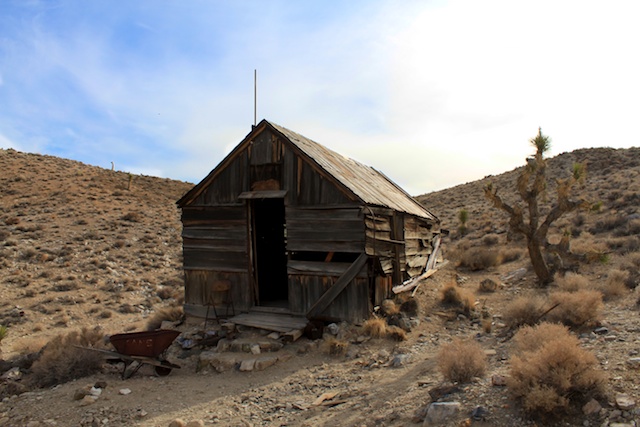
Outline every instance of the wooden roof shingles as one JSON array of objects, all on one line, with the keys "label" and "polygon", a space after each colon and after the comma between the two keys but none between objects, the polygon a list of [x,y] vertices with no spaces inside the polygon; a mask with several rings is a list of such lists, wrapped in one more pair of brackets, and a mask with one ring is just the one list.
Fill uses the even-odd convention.
[{"label": "wooden roof shingles", "polygon": [[437,217],[430,212],[406,192],[378,170],[335,152],[326,147],[288,129],[270,122],[268,123],[315,162],[324,170],[352,192],[367,205],[387,207],[394,210],[437,221]]}]

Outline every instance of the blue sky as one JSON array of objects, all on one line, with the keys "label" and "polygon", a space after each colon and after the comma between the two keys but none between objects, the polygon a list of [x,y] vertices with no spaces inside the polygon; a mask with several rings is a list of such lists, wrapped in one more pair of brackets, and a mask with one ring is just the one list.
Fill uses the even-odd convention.
[{"label": "blue sky", "polygon": [[0,147],[64,157],[107,168],[114,162],[117,170],[198,182],[248,133],[253,122],[253,73],[258,70],[258,121],[264,117],[383,172],[414,195],[429,192],[510,170],[522,164],[532,150],[528,143],[540,126],[552,139],[552,155],[585,147],[628,147],[640,145],[635,124],[640,116],[640,59],[638,55],[640,3],[636,1],[524,1],[508,0],[396,1],[384,0],[316,1],[92,0],[1,0],[0,5]]}]

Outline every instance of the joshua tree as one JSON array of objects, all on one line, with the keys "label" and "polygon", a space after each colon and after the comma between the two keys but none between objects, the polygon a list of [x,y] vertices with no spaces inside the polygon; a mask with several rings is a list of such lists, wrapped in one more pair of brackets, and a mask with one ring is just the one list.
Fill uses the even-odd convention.
[{"label": "joshua tree", "polygon": [[[542,134],[540,127],[538,135],[529,141],[536,149],[535,156],[527,159],[527,163],[522,173],[518,176],[516,189],[524,203],[524,207],[517,204],[510,205],[501,198],[491,183],[484,188],[485,195],[496,207],[506,212],[509,216],[509,225],[514,232],[524,235],[527,241],[528,252],[535,272],[543,286],[552,282],[552,273],[542,253],[542,248],[547,242],[547,234],[552,223],[558,219],[564,214],[572,211],[584,205],[584,200],[570,200],[570,193],[574,185],[585,177],[585,168],[583,164],[574,164],[571,176],[565,179],[556,179],[557,189],[557,200],[543,221],[540,217],[539,203],[546,191],[546,160],[543,156],[550,148],[551,141],[549,137]],[[528,214],[525,218],[525,209]]]}]

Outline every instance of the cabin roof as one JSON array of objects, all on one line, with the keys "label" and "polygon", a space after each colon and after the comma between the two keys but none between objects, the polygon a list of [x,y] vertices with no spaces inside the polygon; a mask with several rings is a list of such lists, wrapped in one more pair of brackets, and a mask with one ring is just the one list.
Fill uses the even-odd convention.
[{"label": "cabin roof", "polygon": [[[406,192],[381,172],[371,167],[344,156],[314,141],[286,128],[263,119],[254,129],[236,148],[234,152],[242,147],[267,126],[279,134],[287,141],[295,146],[306,156],[323,170],[364,203],[368,205],[386,207],[394,210],[437,221],[436,217]],[[181,207],[185,205],[204,189],[215,176],[215,170],[222,168],[233,152],[224,160],[202,181],[184,196],[178,203]]]}]

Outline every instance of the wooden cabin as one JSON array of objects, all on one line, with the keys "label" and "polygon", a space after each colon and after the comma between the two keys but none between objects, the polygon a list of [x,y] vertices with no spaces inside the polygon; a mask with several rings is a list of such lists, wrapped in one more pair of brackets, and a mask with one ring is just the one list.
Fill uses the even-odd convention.
[{"label": "wooden cabin", "polygon": [[[436,217],[379,171],[343,156],[301,135],[264,119],[198,184],[177,202],[182,211],[185,288],[185,314],[203,317],[214,304],[216,313],[225,315],[259,309],[304,316],[310,319],[360,321],[370,317],[373,307],[391,295],[391,287],[423,272],[440,230],[440,222]],[[217,291],[227,289],[228,296]]]}]

